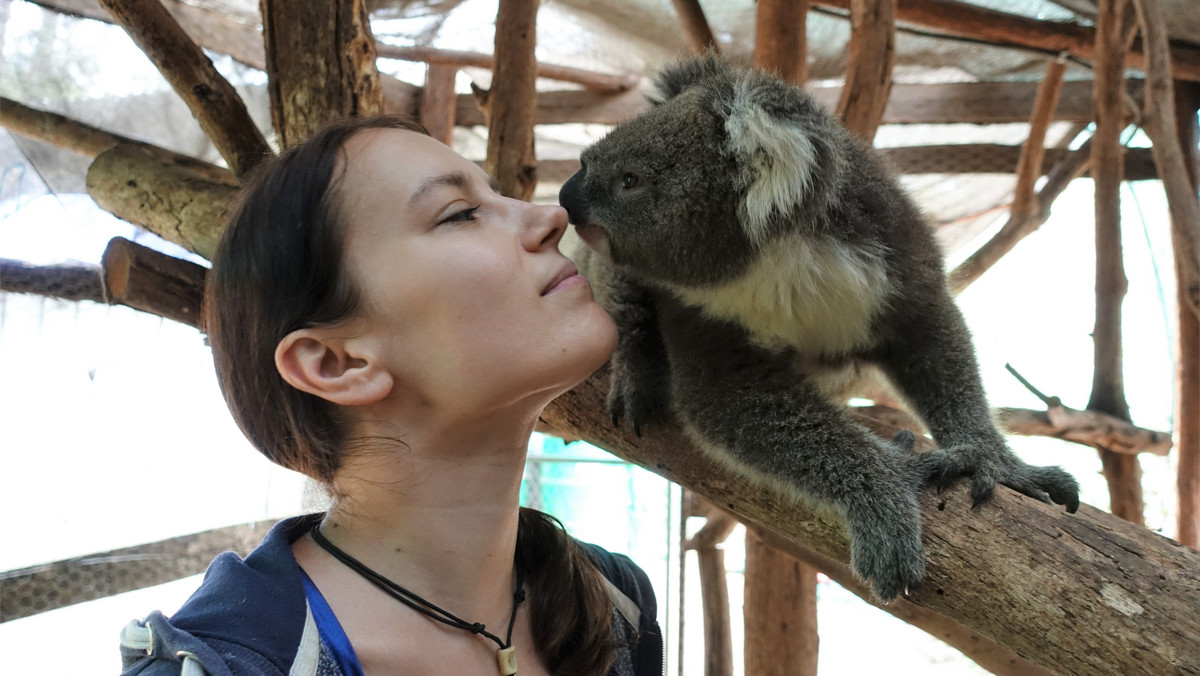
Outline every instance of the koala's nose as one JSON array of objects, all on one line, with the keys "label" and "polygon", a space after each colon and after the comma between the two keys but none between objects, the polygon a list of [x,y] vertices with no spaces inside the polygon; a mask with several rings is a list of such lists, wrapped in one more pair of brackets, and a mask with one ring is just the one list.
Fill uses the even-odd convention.
[{"label": "koala's nose", "polygon": [[581,169],[566,181],[560,190],[559,197],[559,204],[567,210],[569,222],[576,225],[586,223],[588,219],[587,209],[582,190],[587,169]]}]

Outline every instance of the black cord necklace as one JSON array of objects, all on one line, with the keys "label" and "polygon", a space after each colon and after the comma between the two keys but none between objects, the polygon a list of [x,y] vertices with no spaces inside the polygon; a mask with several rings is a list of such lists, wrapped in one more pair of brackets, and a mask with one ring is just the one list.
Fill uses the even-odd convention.
[{"label": "black cord necklace", "polygon": [[484,623],[470,623],[429,602],[369,568],[334,545],[321,533],[318,523],[310,531],[314,541],[342,563],[397,600],[415,610],[441,623],[485,637],[495,642],[499,648],[497,655],[500,672],[503,676],[515,676],[517,670],[515,651],[511,641],[517,610],[525,595],[523,588],[520,568],[516,568],[516,590],[513,595],[513,604],[505,640],[485,630]]}]

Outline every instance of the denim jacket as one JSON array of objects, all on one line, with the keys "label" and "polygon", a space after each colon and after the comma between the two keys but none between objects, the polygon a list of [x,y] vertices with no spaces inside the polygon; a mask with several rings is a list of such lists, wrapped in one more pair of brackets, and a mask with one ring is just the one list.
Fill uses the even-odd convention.
[{"label": "denim jacket", "polygon": [[[203,583],[179,611],[169,618],[157,611],[126,626],[120,634],[124,676],[343,676],[328,646],[322,640],[307,601],[301,570],[291,553],[291,543],[309,530],[324,515],[313,514],[281,520],[244,560],[230,551],[218,556],[208,568]],[[608,676],[660,676],[663,672],[662,636],[656,619],[656,601],[646,574],[628,558],[584,543],[580,544],[606,579],[613,602],[613,626],[619,642],[630,647],[621,649]]]}]

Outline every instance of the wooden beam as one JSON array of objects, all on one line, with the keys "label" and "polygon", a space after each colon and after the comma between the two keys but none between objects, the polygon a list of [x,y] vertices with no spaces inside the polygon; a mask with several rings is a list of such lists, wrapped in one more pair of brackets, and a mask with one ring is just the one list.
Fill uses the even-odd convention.
[{"label": "wooden beam", "polygon": [[[427,47],[377,44],[378,58],[420,62],[432,65],[442,65],[460,67],[493,68],[495,59],[493,55],[475,52],[439,49]],[[605,93],[617,93],[636,88],[641,77],[630,75],[606,74],[588,70],[538,62],[535,66],[537,77],[578,84],[589,90]]]},{"label": "wooden beam", "polygon": [[0,622],[6,622],[67,606],[172,581],[203,572],[217,554],[232,550],[244,556],[260,542],[273,524],[268,521],[253,524],[230,526],[153,543],[113,550],[2,573],[0,579],[4,592],[0,597]]},{"label": "wooden beam", "polygon": [[721,545],[738,525],[735,518],[712,506],[708,511],[705,525],[683,545],[683,549],[696,551],[702,600],[704,634],[705,676],[733,676],[733,650],[731,634],[730,607],[726,577],[727,572]]},{"label": "wooden beam", "polygon": [[495,33],[495,59],[494,76],[490,92],[486,170],[498,181],[501,194],[526,201],[532,197],[537,181],[537,168],[534,153],[533,127],[535,123],[537,63],[535,57],[538,0],[500,0]]},{"label": "wooden beam", "polygon": [[[1177,300],[1176,305],[1178,354],[1175,376],[1176,398],[1175,424],[1176,430],[1176,540],[1195,549],[1200,549],[1200,321],[1191,307],[1182,300],[1185,291],[1180,286],[1183,275],[1177,270],[1176,278]],[[1176,82],[1175,111],[1179,143],[1185,154],[1185,169],[1193,191],[1200,190],[1200,152],[1197,147],[1200,140],[1197,113],[1200,109],[1200,84]]]},{"label": "wooden beam", "polygon": [[278,0],[263,0],[263,35],[266,47],[268,84],[273,123],[282,147],[293,147],[329,123],[349,117],[374,115],[383,112],[383,92],[375,62],[375,43],[371,34],[364,0],[339,0],[335,2],[305,3],[300,4]]},{"label": "wooden beam", "polygon": [[719,54],[719,48],[702,8],[698,0],[671,0],[674,8],[679,18],[685,41],[690,51],[697,54],[708,51]]},{"label": "wooden beam", "polygon": [[[1125,126],[1124,73],[1127,36],[1134,15],[1128,0],[1099,0],[1097,17],[1094,101],[1096,124],[1092,150],[1092,171],[1095,188],[1096,313],[1093,333],[1094,347],[1094,379],[1087,409],[1104,413],[1128,421],[1130,417],[1123,384],[1122,304],[1128,285],[1123,266],[1120,224],[1120,191],[1123,163],[1120,135]],[[1136,456],[1123,455],[1101,448],[1099,452],[1109,489],[1112,513],[1139,525],[1144,524],[1141,472]]]},{"label": "wooden beam", "polygon": [[100,0],[101,4],[126,31],[152,62],[185,103],[235,175],[241,176],[258,161],[272,152],[248,113],[244,103],[231,85],[218,73],[209,59],[158,0]]},{"label": "wooden beam", "polygon": [[447,145],[451,145],[455,123],[455,107],[456,101],[455,82],[459,67],[453,65],[439,64],[430,64],[427,69],[420,110],[420,120],[432,137]]},{"label": "wooden beam", "polygon": [[1035,184],[1042,174],[1043,161],[1045,153],[1045,137],[1061,92],[1063,77],[1066,67],[1065,59],[1059,58],[1049,62],[1042,80],[1039,84],[1038,91],[1030,118],[1030,129],[1022,149],[1017,170],[1017,179],[1011,212],[1016,218],[1029,219],[1033,217],[1038,208],[1035,190]]},{"label": "wooden beam", "polygon": [[[1075,515],[1000,487],[991,501],[973,509],[966,485],[958,484],[937,495],[928,490],[920,494],[928,572],[922,587],[906,599],[911,604],[942,615],[1051,670],[1063,674],[1200,673],[1200,561],[1200,553],[1084,504]],[[698,493],[746,523],[772,531],[801,548],[845,565],[850,558],[842,524],[789,497],[789,493],[689,444],[682,429],[670,422],[641,432],[613,426],[606,412],[608,372],[604,367],[585,382],[553,401],[541,417],[556,428],[574,430],[585,440]]]},{"label": "wooden beam", "polygon": [[224,223],[227,209],[237,189],[229,184],[207,180],[193,173],[188,165],[192,158],[183,158],[182,163],[175,162],[162,149],[150,150],[142,145],[119,144],[99,154],[89,168],[86,179],[88,193],[100,207],[127,221],[139,226],[210,260]]},{"label": "wooden beam", "polygon": [[817,672],[819,641],[817,627],[816,568],[766,542],[757,527],[746,527],[746,557],[744,605],[745,631],[744,673],[768,676],[815,676]]},{"label": "wooden beam", "polygon": [[851,33],[849,41],[845,82],[835,114],[847,129],[868,143],[872,143],[877,129],[882,120],[892,86],[892,71],[896,60],[895,45],[895,14],[896,0],[851,0]]},{"label": "wooden beam", "polygon": [[87,301],[106,303],[100,277],[99,267],[90,264],[32,265],[22,261],[0,258],[0,292],[20,293],[37,295],[69,301]]},{"label": "wooden beam", "polygon": [[32,108],[0,96],[0,125],[12,132],[90,157],[94,157],[117,144],[127,144],[141,146],[149,152],[168,158],[177,166],[184,167],[197,176],[214,182],[237,185],[237,178],[228,170],[197,159],[177,154],[164,149],[82,123],[58,114]]},{"label": "wooden beam", "polygon": [[102,278],[106,297],[110,303],[117,303],[176,321],[200,329],[201,312],[207,268],[157,251],[120,237],[114,237],[108,244],[101,260]]},{"label": "wooden beam", "polygon": [[756,6],[755,38],[753,62],[757,68],[773,72],[786,81],[802,85],[807,79],[806,22],[810,0],[758,0]]},{"label": "wooden beam", "polygon": [[1006,407],[997,409],[995,413],[997,421],[1001,428],[1010,434],[1029,436],[1045,436],[1097,448],[1103,448],[1115,453],[1133,455],[1144,453],[1166,457],[1172,445],[1171,434],[1137,427],[1127,421],[1095,411],[1083,411],[1059,405],[1044,411]]},{"label": "wooden beam", "polygon": [[[997,124],[1026,122],[1035,100],[1037,83],[959,83],[928,85],[893,84],[882,124]],[[564,91],[539,92],[536,97],[535,124],[583,123],[618,124],[645,111],[650,105],[641,91],[630,91],[614,95],[588,91]],[[1092,119],[1091,102],[1091,81],[1072,81],[1064,83],[1054,120],[1089,123]],[[486,125],[485,117],[472,94],[460,94],[456,111],[457,124],[464,126]],[[835,111],[841,94],[841,87],[809,86],[808,91],[828,110]],[[1130,82],[1129,93],[1135,98],[1140,96],[1140,80]]]},{"label": "wooden beam", "polygon": [[[1015,47],[1040,51],[1055,55],[1065,52],[1074,57],[1093,61],[1099,58],[1095,44],[1097,31],[1090,27],[1075,23],[1041,20],[989,9],[980,6],[953,0],[898,0],[897,20],[935,29],[946,34],[970,38],[998,46]],[[1200,49],[1190,46],[1176,45],[1169,50],[1177,78],[1192,81],[1200,81]],[[1124,58],[1123,63],[1130,68],[1145,69],[1145,59],[1141,48],[1136,45]],[[851,0],[815,0],[816,4],[849,11]]]}]

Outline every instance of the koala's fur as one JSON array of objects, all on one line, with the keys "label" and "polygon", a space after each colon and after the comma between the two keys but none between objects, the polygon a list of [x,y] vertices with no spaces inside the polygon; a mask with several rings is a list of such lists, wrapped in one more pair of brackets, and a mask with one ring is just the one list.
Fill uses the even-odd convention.
[{"label": "koala's fur", "polygon": [[[916,586],[925,572],[917,491],[927,479],[944,485],[958,476],[972,476],[972,496],[979,503],[1000,483],[1036,498],[1078,507],[1078,485],[1060,468],[1031,467],[1015,457],[994,425],[984,395],[968,330],[946,287],[942,259],[931,229],[870,147],[851,136],[804,91],[765,74],[706,55],[671,66],[656,78],[660,96],[648,112],[619,126],[581,154],[583,168],[564,185],[559,198],[589,249],[577,253],[580,265],[620,327],[609,405],[615,422],[628,418],[637,429],[668,413],[675,415],[698,446],[749,467],[766,480],[778,480],[845,518],[852,543],[852,567],[884,601]],[[829,390],[864,363],[879,367],[923,419],[941,449],[913,456],[911,435],[884,442],[856,423]]]}]

